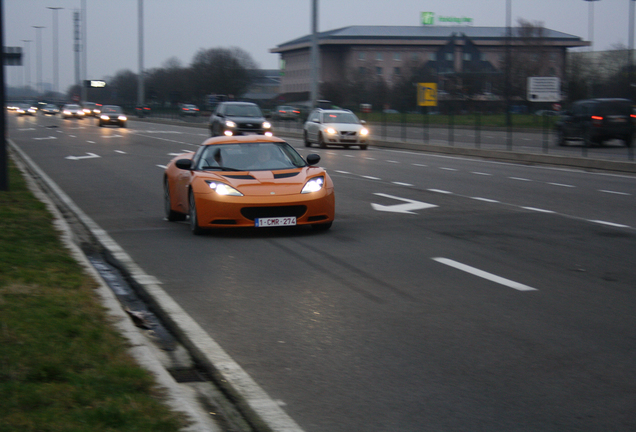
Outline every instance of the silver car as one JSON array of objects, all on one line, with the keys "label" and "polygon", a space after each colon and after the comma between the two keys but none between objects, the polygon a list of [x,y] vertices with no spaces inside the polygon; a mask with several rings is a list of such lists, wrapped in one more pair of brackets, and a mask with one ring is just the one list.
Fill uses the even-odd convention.
[{"label": "silver car", "polygon": [[353,145],[357,145],[363,150],[367,149],[369,141],[369,131],[364,121],[359,120],[355,114],[348,110],[323,109],[317,108],[311,112],[307,120],[304,125],[304,141],[306,148],[316,143],[322,148],[332,145],[337,145],[347,147]]}]

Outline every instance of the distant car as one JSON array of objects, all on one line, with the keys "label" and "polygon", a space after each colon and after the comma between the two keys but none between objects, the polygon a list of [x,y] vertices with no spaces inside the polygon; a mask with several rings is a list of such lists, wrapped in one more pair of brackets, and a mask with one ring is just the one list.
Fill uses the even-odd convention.
[{"label": "distant car", "polygon": [[82,108],[85,114],[85,116],[89,116],[98,117],[101,111],[101,109],[102,105],[97,103],[91,102],[86,102],[82,104]]},{"label": "distant car", "polygon": [[77,104],[67,104],[62,107],[61,115],[63,119],[72,118],[77,118],[81,119],[84,118],[85,114],[81,106]]},{"label": "distant car", "polygon": [[329,145],[338,145],[348,147],[352,145],[357,145],[361,150],[366,150],[369,142],[369,131],[365,126],[365,122],[358,119],[354,113],[348,110],[338,110],[317,108],[311,112],[304,126],[303,137],[306,148],[316,142],[322,149]]},{"label": "distant car", "polygon": [[101,109],[101,113],[98,118],[98,124],[100,128],[106,125],[117,125],[122,128],[125,128],[127,123],[127,117],[121,107],[116,105],[104,105]]},{"label": "distant car", "polygon": [[256,104],[249,102],[221,102],[216,107],[214,113],[210,116],[209,123],[209,128],[211,136],[229,136],[255,134],[272,136],[272,126],[270,122],[266,120],[260,109]]},{"label": "distant car", "polygon": [[183,117],[188,116],[197,117],[199,114],[199,109],[196,105],[190,104],[181,104],[179,108],[179,115]]},{"label": "distant car", "polygon": [[25,103],[20,103],[16,105],[16,113],[20,116],[28,115],[33,116],[35,116],[37,112],[37,109],[29,104]]},{"label": "distant car", "polygon": [[147,105],[142,105],[135,107],[135,112],[138,118],[143,118],[147,116],[151,114],[151,108]]},{"label": "distant car", "polygon": [[557,145],[563,146],[570,140],[582,140],[585,146],[600,145],[605,141],[613,139],[623,140],[627,147],[631,147],[634,134],[636,115],[633,114],[632,101],[628,99],[612,98],[593,99],[581,100],[573,103],[571,109],[564,112],[556,124]]},{"label": "distant car", "polygon": [[42,107],[40,111],[45,115],[57,115],[60,111],[57,105],[53,104],[47,104]]},{"label": "distant car", "polygon": [[195,234],[201,234],[205,229],[249,227],[262,228],[307,225],[320,230],[328,230],[334,221],[335,203],[333,182],[323,168],[315,166],[320,160],[320,156],[315,154],[303,159],[291,145],[279,138],[260,135],[248,136],[225,136],[207,139],[196,151],[177,156],[167,165],[163,179],[165,216],[170,221],[181,221],[189,217],[190,230]]},{"label": "distant car", "polygon": [[272,116],[274,120],[296,120],[300,114],[300,110],[292,106],[281,105],[283,106],[277,106],[274,111]]}]

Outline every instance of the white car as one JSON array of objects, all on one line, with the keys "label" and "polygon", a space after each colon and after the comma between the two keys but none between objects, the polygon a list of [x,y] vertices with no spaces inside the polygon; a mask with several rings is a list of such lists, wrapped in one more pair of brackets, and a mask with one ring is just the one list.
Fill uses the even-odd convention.
[{"label": "white car", "polygon": [[364,121],[359,120],[355,114],[348,110],[325,109],[317,108],[311,112],[307,120],[304,125],[304,141],[306,148],[316,143],[322,148],[332,145],[337,145],[347,147],[352,145],[356,145],[363,150],[367,149],[369,138],[369,131]]}]

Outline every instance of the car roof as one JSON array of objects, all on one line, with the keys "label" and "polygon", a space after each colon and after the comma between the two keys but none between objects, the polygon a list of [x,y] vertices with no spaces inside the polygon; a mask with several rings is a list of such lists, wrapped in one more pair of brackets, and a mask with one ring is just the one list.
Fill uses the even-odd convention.
[{"label": "car roof", "polygon": [[265,143],[269,142],[278,143],[285,143],[286,141],[280,138],[272,136],[258,135],[238,135],[236,136],[221,136],[217,137],[209,138],[202,143],[203,146],[209,145],[224,144],[258,143]]}]

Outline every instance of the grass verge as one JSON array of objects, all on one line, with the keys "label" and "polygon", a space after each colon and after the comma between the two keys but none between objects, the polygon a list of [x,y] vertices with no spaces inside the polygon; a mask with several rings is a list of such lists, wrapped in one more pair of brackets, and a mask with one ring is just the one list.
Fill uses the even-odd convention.
[{"label": "grass verge", "polygon": [[74,432],[87,431],[177,431],[185,426],[185,418],[161,402],[162,392],[156,386],[152,375],[136,364],[127,351],[127,341],[114,330],[105,311],[93,291],[97,284],[70,255],[59,239],[59,234],[52,226],[53,217],[28,189],[18,169],[9,161],[9,191],[0,191],[0,432],[57,431]]}]

